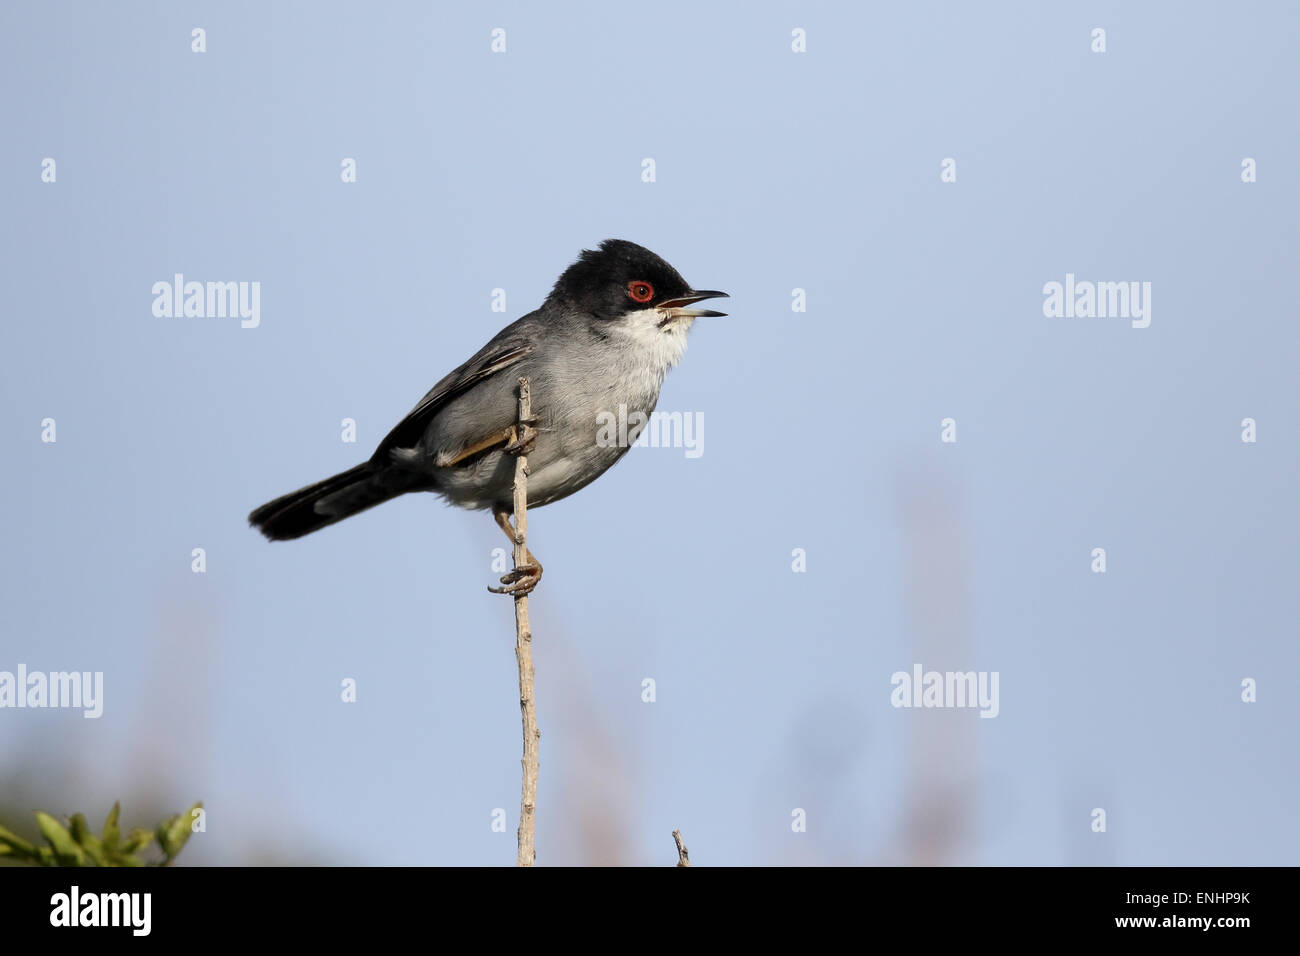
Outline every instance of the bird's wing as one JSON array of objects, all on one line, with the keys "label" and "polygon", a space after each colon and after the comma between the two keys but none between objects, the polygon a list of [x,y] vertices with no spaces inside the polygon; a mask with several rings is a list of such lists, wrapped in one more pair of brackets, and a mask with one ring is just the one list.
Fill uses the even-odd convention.
[{"label": "bird's wing", "polygon": [[527,343],[520,337],[503,338],[499,335],[475,356],[441,380],[381,442],[372,460],[386,462],[392,449],[413,447],[419,442],[432,418],[449,401],[466,392],[479,383],[516,364],[533,351],[533,345]]}]

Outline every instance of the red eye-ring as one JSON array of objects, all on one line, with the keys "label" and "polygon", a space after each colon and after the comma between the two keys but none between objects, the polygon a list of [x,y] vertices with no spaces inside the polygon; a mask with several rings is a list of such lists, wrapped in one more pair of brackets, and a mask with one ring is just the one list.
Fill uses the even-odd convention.
[{"label": "red eye-ring", "polygon": [[652,287],[648,282],[639,281],[633,281],[628,284],[628,296],[638,303],[644,303],[648,302],[653,298],[654,292]]}]

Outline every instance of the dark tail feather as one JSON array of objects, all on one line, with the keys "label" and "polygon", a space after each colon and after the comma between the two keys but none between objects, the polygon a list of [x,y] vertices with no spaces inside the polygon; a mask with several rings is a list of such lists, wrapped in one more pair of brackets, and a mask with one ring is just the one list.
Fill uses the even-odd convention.
[{"label": "dark tail feather", "polygon": [[249,522],[271,540],[287,540],[303,536],[402,494],[408,489],[404,487],[393,487],[391,482],[385,481],[385,474],[370,461],[276,499],[254,510],[249,516]]}]

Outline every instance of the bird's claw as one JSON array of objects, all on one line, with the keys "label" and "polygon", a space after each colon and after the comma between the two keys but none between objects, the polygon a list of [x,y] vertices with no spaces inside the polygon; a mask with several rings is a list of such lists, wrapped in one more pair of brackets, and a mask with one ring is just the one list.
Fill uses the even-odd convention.
[{"label": "bird's claw", "polygon": [[488,587],[489,592],[518,597],[530,594],[540,581],[542,576],[542,567],[537,564],[526,563],[517,567],[513,570],[500,578],[502,587]]},{"label": "bird's claw", "polygon": [[502,449],[505,453],[513,455],[527,455],[532,452],[534,443],[539,433],[536,427],[539,419],[531,418],[522,420],[517,427],[511,429],[511,441]]}]

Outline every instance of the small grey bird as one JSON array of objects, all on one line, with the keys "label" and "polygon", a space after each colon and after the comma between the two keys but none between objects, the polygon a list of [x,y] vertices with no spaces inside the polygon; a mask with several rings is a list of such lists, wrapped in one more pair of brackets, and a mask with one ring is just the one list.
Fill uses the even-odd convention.
[{"label": "small grey bird", "polygon": [[[695,290],[663,258],[632,242],[611,239],[583,253],[558,279],[542,307],[507,326],[470,359],[441,380],[383,440],[368,462],[265,504],[250,513],[249,522],[273,541],[300,537],[407,492],[431,491],[466,509],[488,509],[513,543],[511,516],[515,454],[528,455],[528,508],[555,502],[585,487],[625,455],[635,435],[625,444],[598,441],[598,415],[617,414],[620,405],[650,417],[667,371],[679,361],[686,347],[688,331],[696,318],[725,315],[689,306],[727,293]],[[502,579],[504,593],[528,593],[541,577],[541,565],[529,554],[529,564]],[[525,435],[516,435],[519,377],[531,379],[532,417]]]}]

